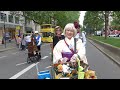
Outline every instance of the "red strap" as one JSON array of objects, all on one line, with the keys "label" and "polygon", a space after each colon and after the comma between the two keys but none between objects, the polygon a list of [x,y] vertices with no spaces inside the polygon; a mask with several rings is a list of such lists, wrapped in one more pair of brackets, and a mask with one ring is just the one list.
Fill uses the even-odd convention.
[{"label": "red strap", "polygon": [[65,40],[64,38],[64,40],[67,46],[71,51],[72,53],[76,53],[72,50],[74,49],[70,49],[69,46]]}]

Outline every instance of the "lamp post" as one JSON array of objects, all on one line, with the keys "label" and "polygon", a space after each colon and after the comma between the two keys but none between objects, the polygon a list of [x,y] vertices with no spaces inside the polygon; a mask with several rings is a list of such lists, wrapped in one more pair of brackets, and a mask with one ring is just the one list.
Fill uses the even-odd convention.
[{"label": "lamp post", "polygon": [[4,23],[4,32],[5,36],[4,38],[5,44],[4,42],[5,45],[5,49],[6,47],[6,35],[5,24],[5,16],[6,14],[3,15]]}]

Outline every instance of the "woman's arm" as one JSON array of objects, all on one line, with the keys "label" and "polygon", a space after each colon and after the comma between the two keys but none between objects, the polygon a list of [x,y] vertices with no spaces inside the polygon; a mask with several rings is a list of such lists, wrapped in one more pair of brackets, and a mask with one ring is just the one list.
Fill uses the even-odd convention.
[{"label": "woman's arm", "polygon": [[78,50],[77,55],[81,58],[79,59],[83,60],[84,63],[88,64],[85,52],[85,47],[81,44],[84,44],[81,42],[83,41],[79,39],[76,44],[77,46],[77,52]]},{"label": "woman's arm", "polygon": [[62,46],[62,40],[60,40],[55,46],[53,50],[53,64],[58,63],[58,61],[62,59],[62,53],[61,55],[62,49],[63,44]]}]

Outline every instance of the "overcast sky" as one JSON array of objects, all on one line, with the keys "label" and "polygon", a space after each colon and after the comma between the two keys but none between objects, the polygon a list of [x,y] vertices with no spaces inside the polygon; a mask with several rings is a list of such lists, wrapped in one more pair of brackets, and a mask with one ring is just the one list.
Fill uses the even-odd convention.
[{"label": "overcast sky", "polygon": [[85,12],[87,11],[80,11],[80,18],[79,19],[80,23],[79,21],[80,25],[84,26],[83,25],[83,23]]}]

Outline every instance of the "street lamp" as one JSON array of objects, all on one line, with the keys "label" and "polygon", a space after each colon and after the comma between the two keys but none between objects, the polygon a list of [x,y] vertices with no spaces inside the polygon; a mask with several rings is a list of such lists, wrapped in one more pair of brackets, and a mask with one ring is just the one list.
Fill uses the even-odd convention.
[{"label": "street lamp", "polygon": [[4,23],[4,32],[5,36],[4,38],[5,44],[4,42],[5,45],[5,49],[6,47],[6,35],[5,24],[5,16],[6,14],[3,15]]}]

